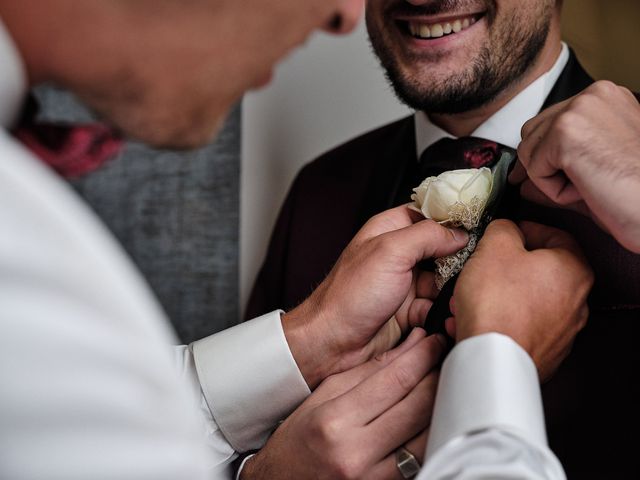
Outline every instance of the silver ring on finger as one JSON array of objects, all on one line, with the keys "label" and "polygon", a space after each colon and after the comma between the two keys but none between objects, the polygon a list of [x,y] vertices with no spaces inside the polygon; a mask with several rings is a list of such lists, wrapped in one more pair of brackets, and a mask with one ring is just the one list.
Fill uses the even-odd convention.
[{"label": "silver ring on finger", "polygon": [[411,479],[415,477],[418,473],[421,467],[420,463],[418,461],[415,456],[404,447],[400,447],[395,451],[396,463],[397,467],[401,474],[404,479]]}]

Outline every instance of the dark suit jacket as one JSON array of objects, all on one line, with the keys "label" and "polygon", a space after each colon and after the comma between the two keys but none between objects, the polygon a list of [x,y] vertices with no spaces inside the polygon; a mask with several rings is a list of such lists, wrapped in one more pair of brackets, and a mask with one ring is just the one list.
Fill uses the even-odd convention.
[{"label": "dark suit jacket", "polygon": [[[523,203],[516,216],[559,227],[572,233],[582,245],[596,273],[596,284],[590,300],[591,312],[589,324],[577,337],[572,353],[555,376],[543,389],[550,445],[563,463],[569,478],[637,478],[640,468],[635,458],[634,437],[640,430],[640,396],[636,387],[636,368],[640,366],[640,257],[625,250],[587,218],[567,211],[551,209]],[[278,308],[290,308],[302,301],[321,282],[351,238],[369,217],[387,208],[408,201],[411,189],[417,182],[413,171],[417,165],[413,116],[409,117],[363,135],[329,152],[303,168],[291,188],[275,227],[266,259],[254,287],[247,310],[248,319]],[[593,82],[572,54],[568,63],[545,103],[545,107],[573,96]],[[618,434],[621,429],[631,435]]]}]

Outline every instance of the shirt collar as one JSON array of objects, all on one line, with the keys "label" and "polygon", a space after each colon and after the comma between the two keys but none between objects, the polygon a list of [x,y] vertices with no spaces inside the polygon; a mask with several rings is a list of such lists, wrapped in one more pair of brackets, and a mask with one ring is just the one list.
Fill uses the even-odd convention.
[{"label": "shirt collar", "polygon": [[13,40],[0,17],[0,127],[9,128],[16,122],[21,111],[28,88],[26,70],[23,61]]},{"label": "shirt collar", "polygon": [[[563,41],[561,52],[552,68],[534,81],[476,129],[471,135],[494,141],[516,149],[521,139],[521,128],[524,123],[538,114],[548,96],[567,63],[569,58],[569,48]],[[415,112],[415,123],[417,158],[419,158],[426,148],[442,138],[456,138],[431,122],[426,113],[422,112]]]}]

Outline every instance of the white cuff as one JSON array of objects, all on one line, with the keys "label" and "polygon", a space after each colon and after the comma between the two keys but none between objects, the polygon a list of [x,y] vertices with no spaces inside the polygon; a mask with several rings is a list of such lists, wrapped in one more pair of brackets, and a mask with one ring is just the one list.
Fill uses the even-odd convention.
[{"label": "white cuff", "polygon": [[465,340],[456,346],[445,361],[441,372],[426,457],[430,458],[437,450],[458,437],[489,428],[497,428],[514,434],[536,445],[547,445],[542,404],[537,370],[530,356],[511,338],[497,333],[490,333]]},{"label": "white cuff", "polygon": [[193,343],[191,346],[202,390],[217,424],[235,451],[242,452],[257,449],[263,446],[274,427],[294,410],[311,393],[289,349],[281,323],[281,311],[276,311]]},{"label": "white cuff", "polygon": [[246,456],[241,463],[236,474],[235,479],[236,480],[240,480],[240,477],[245,466],[248,460],[255,456],[255,454],[251,454]]}]

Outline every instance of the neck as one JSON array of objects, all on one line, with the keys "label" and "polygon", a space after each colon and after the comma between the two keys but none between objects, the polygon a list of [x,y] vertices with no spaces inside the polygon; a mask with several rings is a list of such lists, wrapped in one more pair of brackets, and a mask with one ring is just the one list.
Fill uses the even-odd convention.
[{"label": "neck", "polygon": [[545,44],[537,60],[518,81],[513,84],[489,103],[477,109],[457,114],[427,114],[433,123],[449,133],[457,137],[468,136],[482,124],[538,78],[550,70],[557,60],[561,52],[561,40],[559,28],[552,28]]}]

